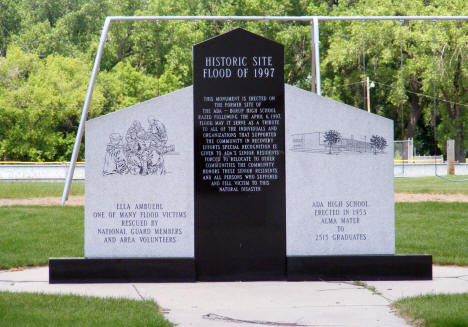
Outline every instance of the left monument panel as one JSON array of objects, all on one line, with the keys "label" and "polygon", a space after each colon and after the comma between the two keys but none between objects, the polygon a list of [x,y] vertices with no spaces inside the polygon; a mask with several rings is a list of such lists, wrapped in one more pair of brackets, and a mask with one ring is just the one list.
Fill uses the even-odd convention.
[{"label": "left monument panel", "polygon": [[195,282],[194,235],[193,100],[193,88],[189,87],[88,121],[86,125],[86,142],[85,227],[85,258],[50,258],[49,263],[49,283],[159,282]]},{"label": "left monument panel", "polygon": [[194,217],[192,88],[190,87],[87,121],[86,126],[86,143],[85,226],[85,258],[194,258]]}]

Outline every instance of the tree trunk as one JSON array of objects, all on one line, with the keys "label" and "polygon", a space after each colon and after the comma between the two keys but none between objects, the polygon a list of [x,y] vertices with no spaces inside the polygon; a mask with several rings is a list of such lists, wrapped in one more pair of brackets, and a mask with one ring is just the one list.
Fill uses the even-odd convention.
[{"label": "tree trunk", "polygon": [[[414,93],[409,93],[409,105],[410,109],[409,113],[408,120],[404,133],[403,141],[404,141],[410,138],[414,138],[417,123],[421,115],[423,107],[425,106],[425,99],[420,99],[419,95]],[[412,91],[418,93],[422,93],[421,88],[421,83],[412,75],[410,85]],[[402,159],[407,160],[408,158],[408,146],[407,142],[403,142],[402,147]]]},{"label": "tree trunk", "polygon": [[0,57],[6,57],[7,47],[8,46],[7,42],[7,38],[8,36],[6,31],[4,31],[3,34],[2,40],[0,40],[1,41],[0,48]]},{"label": "tree trunk", "polygon": [[[461,111],[462,109],[459,104],[459,99],[463,98],[467,91],[460,82],[462,78],[462,59],[461,55],[457,55],[453,80],[454,96],[450,97],[448,92],[446,92],[442,89],[444,97],[447,101],[448,114],[450,118],[451,125],[453,128],[455,135],[455,160],[462,164],[466,162],[465,154],[464,133],[464,119],[463,115]],[[454,101],[453,106],[448,100]]]},{"label": "tree trunk", "polygon": [[455,104],[454,104],[456,124],[456,132],[455,145],[456,149],[455,152],[455,160],[459,162],[460,163],[465,163],[466,161],[465,153],[464,136],[464,128],[462,119],[460,116],[460,107],[458,103],[457,103]]},{"label": "tree trunk", "polygon": [[408,160],[408,142],[405,141],[407,140],[403,140],[402,143],[402,148],[401,159],[404,160]]},{"label": "tree trunk", "polygon": [[463,131],[459,131],[457,134],[456,139],[456,143],[455,160],[459,162],[460,163],[466,163],[466,159],[465,154],[466,151],[464,142]]}]

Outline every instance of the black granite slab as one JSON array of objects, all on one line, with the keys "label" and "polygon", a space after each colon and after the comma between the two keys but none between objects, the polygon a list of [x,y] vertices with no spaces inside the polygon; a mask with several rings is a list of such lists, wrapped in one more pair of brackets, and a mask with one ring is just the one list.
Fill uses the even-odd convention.
[{"label": "black granite slab", "polygon": [[432,280],[432,255],[344,255],[342,256],[296,256],[287,258],[288,281],[318,281],[322,280],[329,281],[368,280]]},{"label": "black granite slab", "polygon": [[62,283],[123,283],[170,282],[192,282],[196,281],[195,266],[194,258],[154,258],[104,259],[67,258],[51,258],[49,261],[49,283],[53,284]]},{"label": "black granite slab", "polygon": [[[285,191],[284,80],[283,76],[284,50],[282,45],[242,29],[236,29],[193,46],[194,106],[195,207],[195,254],[198,280],[258,280],[281,279],[286,277],[286,216]],[[239,186],[236,191],[230,191],[223,185],[235,186],[235,182],[230,183],[231,178],[238,178],[252,186],[253,182],[237,170],[240,166],[238,162],[248,165],[254,161],[258,156],[258,163],[269,161],[278,178],[268,180],[269,185],[262,186],[260,191],[244,190]],[[266,121],[270,116],[260,109],[267,109],[274,113],[276,130],[267,146],[277,151],[274,160],[255,151],[255,155],[241,155],[242,146],[257,143],[259,138],[252,133],[241,136],[239,126],[246,127],[264,126],[268,132]],[[207,163],[217,162],[218,158],[220,163],[232,163],[230,177],[220,168],[219,178],[220,186],[212,186],[217,174],[207,177]],[[241,113],[232,119],[216,118],[216,114],[225,115],[233,113],[227,105],[235,105],[237,109],[256,108],[261,116],[249,115],[247,120]],[[220,146],[221,155],[217,155],[215,149],[211,155],[205,153],[211,144]],[[216,101],[217,97],[238,97],[239,101],[225,100]],[[258,185],[266,180],[258,179],[254,169],[252,173]],[[223,147],[227,143],[237,150],[225,151]],[[236,131],[229,135],[232,126],[237,126]],[[218,129],[212,127],[219,122],[223,123]],[[239,139],[241,143],[234,143],[233,139]],[[222,107],[216,107],[215,102],[220,103]]]}]

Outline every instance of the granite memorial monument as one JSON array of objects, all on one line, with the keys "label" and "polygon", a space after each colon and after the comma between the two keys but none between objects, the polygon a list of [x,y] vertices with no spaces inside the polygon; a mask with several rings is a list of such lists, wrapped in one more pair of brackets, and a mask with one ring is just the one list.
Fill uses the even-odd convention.
[{"label": "granite memorial monument", "polygon": [[242,29],[236,29],[193,46],[193,86],[88,121],[86,127],[85,258],[50,259],[50,282],[162,282],[185,281],[288,280],[432,279],[432,257],[428,255],[395,255],[393,168],[393,124],[390,120],[286,84],[283,79],[284,51],[282,45]]}]

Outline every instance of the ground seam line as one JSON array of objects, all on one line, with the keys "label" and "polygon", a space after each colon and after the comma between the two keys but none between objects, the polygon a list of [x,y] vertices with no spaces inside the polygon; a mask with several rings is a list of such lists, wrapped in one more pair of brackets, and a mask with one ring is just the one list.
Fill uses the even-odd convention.
[{"label": "ground seam line", "polygon": [[135,285],[136,284],[132,284],[132,286],[136,292],[139,297],[143,300],[146,300],[139,291]]}]

